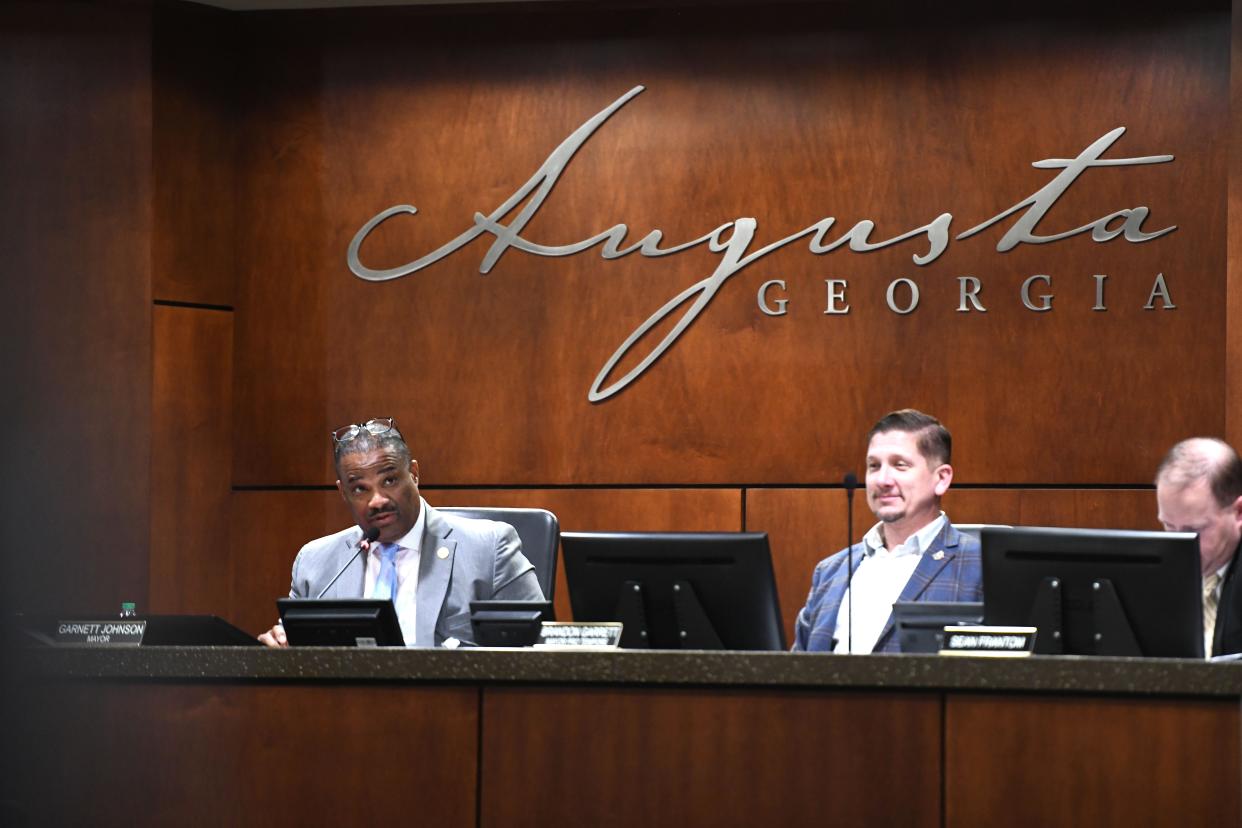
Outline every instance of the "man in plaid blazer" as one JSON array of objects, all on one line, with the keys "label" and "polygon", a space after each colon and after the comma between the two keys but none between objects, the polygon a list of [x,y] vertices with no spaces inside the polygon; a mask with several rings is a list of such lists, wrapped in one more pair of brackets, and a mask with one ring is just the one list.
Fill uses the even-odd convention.
[{"label": "man in plaid blazer", "polygon": [[[866,490],[868,504],[879,521],[864,537],[863,541],[818,563],[807,602],[796,620],[794,650],[865,653],[899,652],[891,609],[895,601],[982,601],[980,545],[976,539],[958,532],[940,509],[940,501],[952,482],[951,434],[935,417],[908,408],[885,415],[868,434]],[[854,578],[850,583],[847,553],[852,560]]]}]

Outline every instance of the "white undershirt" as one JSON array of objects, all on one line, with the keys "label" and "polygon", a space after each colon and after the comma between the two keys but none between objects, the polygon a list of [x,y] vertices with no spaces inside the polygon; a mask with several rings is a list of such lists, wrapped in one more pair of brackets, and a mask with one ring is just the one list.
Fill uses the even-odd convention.
[{"label": "white undershirt", "polygon": [[[946,518],[942,511],[939,516],[913,534],[902,544],[891,551],[885,548],[882,531],[883,523],[877,523],[863,538],[865,553],[854,572],[850,588],[846,592],[839,609],[834,634],[837,641],[833,652],[863,654],[872,653],[890,617],[893,604],[897,601],[928,547],[943,528]],[[852,621],[852,637],[849,629],[851,601],[855,604]]]},{"label": "white undershirt", "polygon": [[[396,541],[399,548],[394,559],[397,578],[397,583],[393,598],[403,637],[407,646],[414,647],[416,627],[416,589],[421,551],[421,541],[425,525],[426,505],[420,498],[420,512],[415,524],[405,535]],[[368,598],[372,595],[382,562],[380,551],[381,544],[377,542],[371,545],[367,553],[364,589],[363,596]]]}]

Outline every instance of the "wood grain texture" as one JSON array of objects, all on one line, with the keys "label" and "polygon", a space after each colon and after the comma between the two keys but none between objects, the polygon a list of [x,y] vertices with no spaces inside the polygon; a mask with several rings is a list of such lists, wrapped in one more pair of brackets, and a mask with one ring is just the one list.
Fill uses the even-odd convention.
[{"label": "wood grain texture", "polygon": [[232,14],[193,3],[157,2],[153,10],[153,205],[154,233],[152,242],[153,290],[155,299],[226,306],[233,305],[236,264],[235,246],[236,105],[237,37]]},{"label": "wood grain texture", "polygon": [[[268,628],[276,619],[274,600],[287,595],[291,565],[298,549],[308,541],[349,526],[350,516],[337,491],[285,492],[242,491],[233,493],[233,528],[230,569],[232,589],[228,612],[239,626],[257,632]],[[497,506],[546,508],[558,516],[562,531],[737,531],[740,527],[740,494],[732,490],[479,490],[445,491],[421,489],[423,496],[435,506]],[[558,619],[569,620],[571,615],[563,567],[558,566],[555,606]]]},{"label": "wood grain texture", "polygon": [[[940,825],[940,701],[934,695],[782,693],[736,691],[496,689],[485,690],[483,708],[481,825],[485,828],[504,826],[553,826],[818,825],[825,824]],[[824,750],[848,745],[849,761],[836,763],[826,777]],[[555,723],[530,725],[555,709]]]},{"label": "wood grain texture", "polygon": [[230,554],[227,564],[230,581],[230,597],[226,617],[237,626],[257,634],[269,628],[278,618],[275,600],[289,596],[292,563],[300,547],[311,540],[345,528],[350,522],[347,510],[336,490],[324,491],[233,492],[231,506],[232,513]]},{"label": "wood grain texture", "polygon": [[[787,636],[792,642],[794,622],[808,595],[814,566],[822,559],[844,548],[847,538],[845,493],[839,489],[751,489],[746,492],[746,530],[768,532]],[[1134,529],[1156,529],[1154,492],[1138,490],[1110,490],[950,489],[942,504],[954,522]],[[861,490],[855,495],[854,536],[859,539],[876,521],[866,504],[865,493]]]},{"label": "wood grain texture", "polygon": [[[337,417],[334,411],[327,426],[306,408],[322,409],[334,386],[359,394],[367,381],[350,370],[342,374],[326,360],[329,350],[345,348],[351,354],[361,318],[324,295],[330,285],[319,273],[340,268],[344,253],[333,249],[322,233],[327,217],[321,183],[323,115],[316,92],[320,54],[284,41],[279,59],[258,72],[253,64],[269,47],[261,33],[241,39],[239,59],[247,82],[239,89],[237,134],[236,291],[236,413],[241,423],[258,410],[281,412],[282,426],[258,439],[238,433],[234,446],[235,484],[326,484],[334,480],[328,454],[307,453],[306,446],[323,446],[330,431],[343,424],[395,412],[385,404],[384,411]],[[270,307],[255,300],[276,286],[283,298]],[[317,475],[291,475],[288,468],[316,468]],[[406,354],[392,354],[408,366]]]},{"label": "wood grain texture", "polygon": [[[280,374],[281,382],[242,382],[238,404],[242,420],[275,409],[290,411],[287,436],[239,435],[237,482],[248,485],[324,482],[326,461],[293,449],[341,423],[387,412],[413,425],[433,484],[810,483],[853,459],[855,438],[886,410],[909,405],[935,412],[956,431],[962,483],[1143,483],[1167,446],[1187,434],[1224,428],[1224,330],[1229,34],[1228,14],[1163,12],[1151,5],[1125,20],[1100,12],[1016,16],[979,5],[909,11],[900,22],[854,3],[777,8],[740,29],[734,16],[634,8],[618,18],[580,9],[488,13],[414,10],[249,18],[251,101],[243,110],[239,371],[247,378]],[[700,247],[666,258],[541,257],[509,249],[486,276],[479,273],[489,236],[404,279],[365,283],[346,269],[345,249],[363,222],[393,204],[414,203],[419,214],[391,220],[365,242],[362,259],[377,269],[415,260],[456,237],[513,193],[571,131],[640,82],[648,88],[599,129],[572,161],[522,236],[544,244],[569,244],[624,221],[634,242],[654,227],[673,245],[740,217],[757,217],[756,248],[834,215],[840,234],[864,218],[876,221],[875,239],[892,238],[950,211],[958,234],[1020,202],[1051,180],[1033,161],[1074,156],[1117,125],[1128,128],[1107,157],[1173,154],[1174,163],[1090,170],[1057,202],[1037,230],[1051,236],[1125,208],[1150,207],[1149,231],[1177,225],[1176,232],[1144,244],[1076,238],[996,252],[1014,217],[951,247],[926,268],[912,263],[926,240],[866,253],[809,254],[804,241],[765,257],[730,279],[704,313],[642,379],[602,405],[586,401],[592,380],[626,336],[673,295],[711,274],[720,257]],[[884,289],[899,276],[917,280],[922,304],[908,317],[887,310]],[[1039,273],[1052,278],[1053,311],[1032,313],[1018,299],[1022,280]],[[754,302],[759,284],[778,277],[788,282],[789,314],[765,317]],[[958,277],[981,278],[986,313],[958,313]],[[849,315],[824,315],[826,278],[848,279]],[[1177,309],[1142,310],[1157,273],[1164,273]],[[1093,311],[1096,273],[1107,275],[1106,312]]]},{"label": "wood grain texture", "polygon": [[416,813],[420,824],[474,827],[478,728],[477,688],[352,687],[346,690],[330,685],[204,685],[128,684],[68,684],[45,687],[17,737],[30,748],[15,779],[5,780],[14,804],[36,825],[150,826],[167,825],[218,826],[400,824]]},{"label": "wood grain texture", "polygon": [[1242,817],[1239,712],[1236,701],[1130,699],[1120,700],[950,694],[945,705],[945,827],[952,828],[1003,825],[1090,825],[1094,826],[1237,825]]},{"label": "wood grain texture", "polygon": [[151,612],[219,614],[229,605],[229,584],[232,418],[232,313],[216,311],[157,306],[153,310],[153,350],[150,581],[149,607]]},{"label": "wood grain texture", "polygon": [[1228,175],[1228,214],[1230,218],[1228,234],[1227,294],[1228,300],[1225,346],[1226,355],[1225,389],[1226,420],[1224,432],[1228,441],[1235,447],[1242,445],[1242,220],[1242,152],[1242,0],[1233,0],[1232,12],[1229,170]]},{"label": "wood grain texture", "polygon": [[149,533],[151,386],[151,117],[150,12],[141,4],[7,3],[0,12],[0,248],[5,256],[0,322],[4,345],[0,349],[0,405],[6,473],[0,504],[0,543],[3,553],[0,594],[7,611],[116,611],[121,600],[146,601]]},{"label": "wood grain texture", "polygon": [[[814,568],[819,561],[845,546],[847,535],[845,494],[840,490],[810,489],[753,489],[746,492],[746,530],[768,532],[781,609],[784,620],[786,640],[792,644],[794,623],[808,596]],[[855,494],[854,534],[860,536],[871,523],[863,495]]]},{"label": "wood grain texture", "polygon": [[1062,489],[1018,489],[1006,490],[984,489],[951,489],[943,504],[954,520],[963,523],[998,523],[1015,525],[1157,530],[1161,528],[1157,520],[1154,490]]}]

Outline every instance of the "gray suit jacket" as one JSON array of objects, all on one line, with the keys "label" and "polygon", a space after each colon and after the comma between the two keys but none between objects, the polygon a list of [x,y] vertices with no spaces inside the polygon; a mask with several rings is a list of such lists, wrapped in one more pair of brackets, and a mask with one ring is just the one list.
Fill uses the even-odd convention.
[{"label": "gray suit jacket", "polygon": [[[467,644],[475,641],[470,621],[470,600],[544,600],[533,566],[521,552],[520,539],[509,524],[441,514],[423,501],[426,517],[418,571],[415,646],[425,647],[438,646],[449,636]],[[354,556],[363,531],[355,526],[308,543],[300,550],[293,564],[290,598],[316,598],[339,571],[340,576],[322,597],[326,599],[354,599],[363,597],[365,578],[364,555]],[[440,557],[440,550],[446,550],[446,557]]]}]

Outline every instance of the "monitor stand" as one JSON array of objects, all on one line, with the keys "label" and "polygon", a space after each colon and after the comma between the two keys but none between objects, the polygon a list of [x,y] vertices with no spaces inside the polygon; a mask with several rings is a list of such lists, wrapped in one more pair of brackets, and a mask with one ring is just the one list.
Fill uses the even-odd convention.
[{"label": "monitor stand", "polygon": [[[707,616],[691,584],[683,580],[677,580],[672,585],[672,609],[678,640],[674,648],[716,650],[725,648]],[[621,647],[639,649],[652,647],[650,629],[647,617],[644,585],[638,581],[626,581],[621,588],[615,616],[623,625]]]},{"label": "monitor stand", "polygon": [[1107,579],[1100,579],[1092,583],[1094,593],[1093,610],[1095,626],[1096,655],[1140,657],[1142,654],[1130,623],[1111,580]]},{"label": "monitor stand", "polygon": [[[1092,582],[1093,591],[1091,615],[1093,623],[1095,655],[1108,656],[1138,657],[1142,655],[1131,625],[1110,579],[1100,579]],[[1035,652],[1039,654],[1063,654],[1065,650],[1062,608],[1063,593],[1062,580],[1053,575],[1043,579],[1036,594],[1030,623],[1038,629]]]}]

